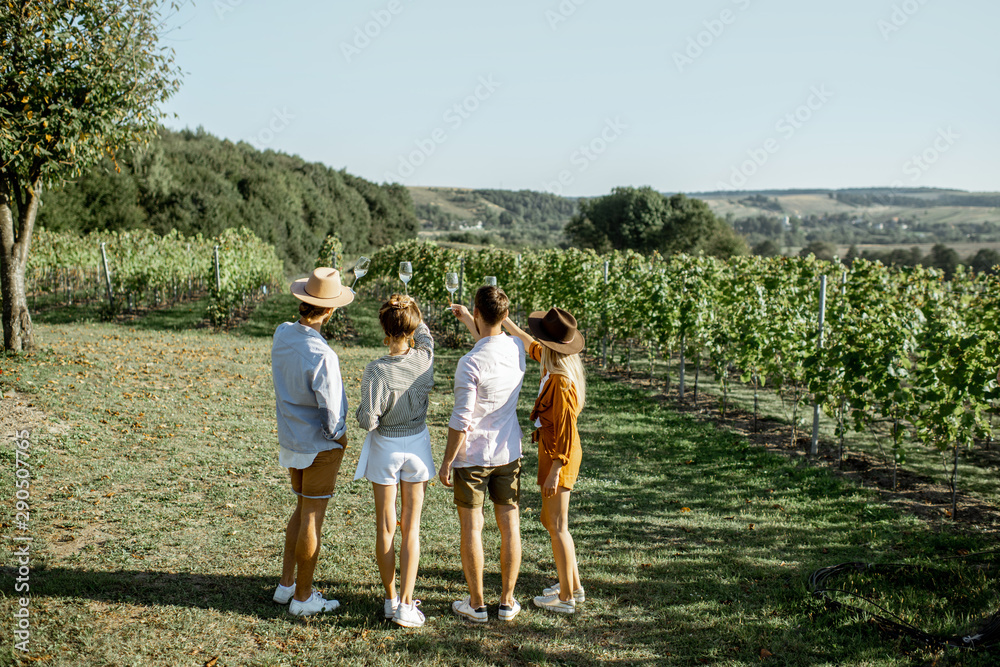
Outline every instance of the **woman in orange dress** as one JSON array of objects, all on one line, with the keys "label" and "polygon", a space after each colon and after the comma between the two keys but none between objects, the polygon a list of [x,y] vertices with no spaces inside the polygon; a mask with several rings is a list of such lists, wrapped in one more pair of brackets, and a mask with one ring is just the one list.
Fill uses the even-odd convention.
[{"label": "woman in orange dress", "polygon": [[531,358],[541,363],[542,375],[540,390],[530,417],[536,425],[532,438],[539,448],[538,481],[542,497],[541,521],[549,533],[559,580],[558,584],[543,590],[542,595],[534,598],[534,605],[555,612],[572,614],[585,597],[579,575],[574,542],[568,528],[568,512],[571,492],[578,476],[582,455],[577,419],[584,405],[586,389],[585,374],[579,353],[584,347],[584,337],[577,329],[577,322],[571,314],[560,308],[553,308],[546,312],[536,312],[529,315],[528,324],[534,338],[519,328],[507,317],[503,326],[513,335],[522,339]]}]

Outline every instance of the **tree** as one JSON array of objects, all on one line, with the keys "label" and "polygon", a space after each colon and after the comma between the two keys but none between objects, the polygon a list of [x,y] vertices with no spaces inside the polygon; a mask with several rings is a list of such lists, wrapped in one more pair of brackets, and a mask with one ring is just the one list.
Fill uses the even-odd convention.
[{"label": "tree", "polygon": [[799,257],[807,257],[812,254],[818,259],[826,261],[832,261],[837,251],[837,246],[831,243],[820,241],[814,241],[800,250]]},{"label": "tree", "polygon": [[935,244],[927,256],[923,261],[924,264],[940,270],[944,272],[946,279],[951,279],[960,263],[960,258],[955,250],[943,244]]},{"label": "tree", "polygon": [[971,269],[978,273],[996,273],[995,267],[1000,264],[1000,253],[993,249],[987,248],[981,248],[976,254],[969,259],[967,263]]},{"label": "tree", "polygon": [[579,211],[566,225],[565,232],[575,245],[602,251],[631,249],[644,253],[657,251],[665,255],[677,253],[718,252],[725,256],[746,253],[746,244],[734,234],[731,227],[714,215],[705,202],[679,194],[667,197],[647,186],[642,188],[624,187],[615,188],[610,195],[580,202]]},{"label": "tree", "polygon": [[752,251],[752,255],[763,257],[774,257],[781,254],[781,249],[775,242],[769,239],[767,239],[753,246]]},{"label": "tree", "polygon": [[78,175],[104,158],[113,159],[124,148],[147,142],[154,135],[161,112],[156,108],[179,88],[179,71],[173,64],[173,52],[157,44],[163,24],[157,0],[135,0],[126,4],[113,0],[57,0],[46,2],[9,2],[0,15],[0,269],[4,348],[17,353],[33,347],[32,325],[25,295],[24,273],[43,187]]}]

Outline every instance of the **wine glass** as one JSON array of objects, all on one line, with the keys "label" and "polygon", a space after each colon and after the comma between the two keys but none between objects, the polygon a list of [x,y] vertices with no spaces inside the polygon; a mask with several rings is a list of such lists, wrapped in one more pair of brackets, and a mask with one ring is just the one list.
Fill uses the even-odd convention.
[{"label": "wine glass", "polygon": [[411,263],[407,261],[402,261],[399,266],[399,276],[402,282],[404,282],[404,293],[408,295],[408,283],[412,277],[413,272]]},{"label": "wine glass", "polygon": [[484,286],[497,286],[497,280],[495,276],[485,276],[484,281]]},{"label": "wine glass", "polygon": [[358,260],[354,268],[355,279],[351,286],[352,291],[357,282],[357,280],[364,276],[368,271],[370,263],[370,259],[361,255]]},{"label": "wine glass", "polygon": [[445,274],[445,282],[446,288],[449,293],[449,303],[452,303],[454,294],[459,286],[459,275],[455,272],[450,272]]}]

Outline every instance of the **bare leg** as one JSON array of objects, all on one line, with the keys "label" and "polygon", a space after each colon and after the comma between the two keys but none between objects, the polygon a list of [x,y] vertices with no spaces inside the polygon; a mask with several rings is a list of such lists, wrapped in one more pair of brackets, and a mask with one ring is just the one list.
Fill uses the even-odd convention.
[{"label": "bare leg", "polygon": [[400,598],[401,602],[408,605],[413,603],[414,587],[418,569],[420,553],[420,525],[422,506],[427,482],[413,483],[401,482],[401,537],[400,560]]},{"label": "bare leg", "polygon": [[563,487],[559,487],[554,497],[542,499],[542,513],[544,518],[543,522],[549,533],[560,584],[560,599],[566,601],[573,599],[573,593],[580,585],[575,553],[575,545],[568,529],[568,509],[571,491]]},{"label": "bare leg", "polygon": [[295,552],[299,534],[302,503],[301,497],[297,497],[297,501],[296,508],[290,518],[286,528],[283,562],[282,575],[279,583],[283,586],[292,586],[295,582]]},{"label": "bare leg", "polygon": [[329,499],[299,498],[301,508],[300,517],[300,526],[295,551],[295,557],[297,570],[295,599],[301,602],[306,601],[312,594],[313,577],[319,556],[321,531]]},{"label": "bare leg", "polygon": [[385,591],[385,599],[395,599],[396,595],[395,584],[395,558],[394,537],[396,526],[396,495],[397,489],[395,485],[383,485],[372,483],[376,513],[376,559],[380,575]]},{"label": "bare leg", "polygon": [[500,604],[507,605],[512,605],[514,600],[513,594],[519,573],[522,555],[520,534],[519,509],[517,504],[511,505],[494,505],[496,519],[501,535],[501,563],[502,589]]},{"label": "bare leg", "polygon": [[482,541],[482,531],[484,522],[482,506],[475,508],[458,507],[458,511],[461,528],[461,555],[463,570],[470,594],[470,599],[469,603],[473,609],[477,609],[485,604],[483,596],[483,579],[484,561]]}]

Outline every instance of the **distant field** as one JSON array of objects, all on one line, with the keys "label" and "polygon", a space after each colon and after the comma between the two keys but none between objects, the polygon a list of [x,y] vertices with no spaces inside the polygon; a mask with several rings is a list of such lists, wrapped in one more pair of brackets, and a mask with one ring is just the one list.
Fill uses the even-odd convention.
[{"label": "distant field", "polygon": [[[483,206],[501,211],[505,210],[473,193],[472,189],[440,187],[408,187],[415,205],[426,204],[437,206],[443,211],[464,218],[472,220],[477,216],[477,208]],[[475,200],[468,202],[457,202],[450,200],[455,194],[472,195]]]},{"label": "distant field", "polygon": [[792,216],[827,215],[846,213],[851,213],[876,220],[886,220],[899,217],[934,224],[980,223],[988,221],[1000,223],[1000,209],[994,208],[947,206],[920,208],[881,206],[862,207],[849,205],[830,198],[825,195],[792,195],[772,197],[782,205],[784,211],[780,213],[738,203],[737,197],[704,197],[705,200],[716,214],[724,217],[730,213],[737,219],[756,216],[762,214],[775,216],[786,215]]},{"label": "distant field", "polygon": [[[996,242],[986,242],[982,243],[946,243],[945,245],[955,250],[961,258],[965,258],[975,254],[981,249],[985,248],[1000,251],[1000,243]],[[873,244],[857,244],[858,251],[864,252],[866,250],[881,252],[889,251],[900,248],[908,250],[914,246],[919,248],[925,256],[935,244],[929,243],[922,243],[920,244],[887,244],[883,245]],[[840,257],[846,255],[849,249],[849,245],[840,245],[839,250]]]}]

